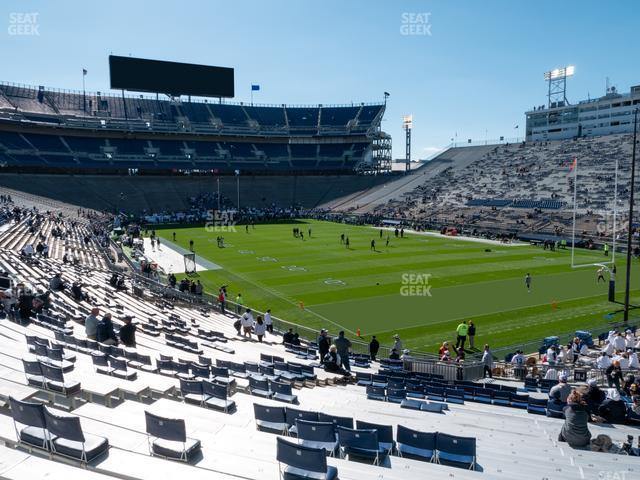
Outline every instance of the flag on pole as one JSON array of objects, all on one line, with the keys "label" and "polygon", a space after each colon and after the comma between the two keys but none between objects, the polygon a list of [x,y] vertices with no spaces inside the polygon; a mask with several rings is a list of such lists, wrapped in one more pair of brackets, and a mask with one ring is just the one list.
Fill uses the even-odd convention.
[{"label": "flag on pole", "polygon": [[260,85],[254,84],[251,85],[251,90],[254,91],[259,91],[260,89]]},{"label": "flag on pole", "polygon": [[577,158],[574,158],[570,168],[569,175],[576,169],[577,165]]},{"label": "flag on pole", "polygon": [[88,72],[87,70],[83,68],[82,73],[83,71],[83,76],[86,76]]}]

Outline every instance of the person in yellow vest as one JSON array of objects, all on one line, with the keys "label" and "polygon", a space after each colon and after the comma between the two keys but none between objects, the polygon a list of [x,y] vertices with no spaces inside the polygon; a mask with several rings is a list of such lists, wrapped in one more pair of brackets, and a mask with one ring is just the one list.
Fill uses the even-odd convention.
[{"label": "person in yellow vest", "polygon": [[466,321],[462,321],[458,326],[456,330],[457,334],[456,346],[456,350],[460,347],[464,349],[464,344],[465,344],[468,331],[468,326]]},{"label": "person in yellow vest", "polygon": [[604,250],[604,256],[608,256],[609,252],[609,248],[608,244],[605,243],[603,248]]}]

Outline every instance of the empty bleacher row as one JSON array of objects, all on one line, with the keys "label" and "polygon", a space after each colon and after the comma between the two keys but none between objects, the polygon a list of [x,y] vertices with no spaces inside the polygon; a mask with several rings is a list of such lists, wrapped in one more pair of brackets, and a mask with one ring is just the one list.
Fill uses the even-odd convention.
[{"label": "empty bleacher row", "polygon": [[[17,252],[22,252],[29,245],[31,254],[36,254],[35,249],[40,242],[48,247],[48,256],[58,259],[66,258],[70,262],[76,262],[89,266],[104,268],[106,264],[103,252],[103,248],[99,245],[99,241],[84,221],[62,219],[51,214],[41,214],[33,210],[24,210],[17,223],[10,228],[0,233],[0,248]],[[62,235],[57,234],[61,231]]]}]

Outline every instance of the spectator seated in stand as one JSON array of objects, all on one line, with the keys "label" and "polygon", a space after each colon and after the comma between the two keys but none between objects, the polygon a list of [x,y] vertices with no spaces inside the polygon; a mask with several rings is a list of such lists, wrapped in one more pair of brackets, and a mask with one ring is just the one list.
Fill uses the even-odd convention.
[{"label": "spectator seated in stand", "polygon": [[558,441],[563,442],[567,442],[572,448],[585,447],[590,444],[591,437],[591,433],[588,428],[588,422],[590,417],[587,404],[584,401],[580,392],[573,390],[567,398],[567,404],[564,408],[565,421],[559,434]]},{"label": "spectator seated in stand", "polygon": [[74,299],[79,302],[84,301],[89,301],[89,295],[82,291],[82,283],[76,281],[72,285],[71,291]]},{"label": "spectator seated in stand", "polygon": [[50,290],[55,291],[59,291],[64,290],[65,286],[65,284],[63,280],[62,281],[61,273],[56,273],[51,279],[49,283],[49,286]]},{"label": "spectator seated in stand", "polygon": [[604,419],[609,423],[616,424],[623,424],[626,422],[627,410],[626,404],[621,398],[617,389],[613,388],[609,388],[607,391],[607,397],[598,409],[598,415]]},{"label": "spectator seated in stand", "polygon": [[351,376],[350,372],[341,367],[341,360],[340,356],[337,352],[337,348],[336,345],[331,345],[327,354],[324,358],[324,367],[325,371],[332,373],[336,373],[340,374],[344,376]]},{"label": "spectator seated in stand", "polygon": [[595,379],[589,380],[587,389],[582,398],[586,405],[588,409],[590,414],[597,414],[599,408],[602,403],[606,398],[606,394],[603,390],[599,388]]}]

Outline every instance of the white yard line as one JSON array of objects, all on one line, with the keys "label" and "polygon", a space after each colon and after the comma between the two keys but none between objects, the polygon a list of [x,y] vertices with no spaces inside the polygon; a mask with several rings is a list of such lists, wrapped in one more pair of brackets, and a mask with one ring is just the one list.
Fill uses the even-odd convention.
[{"label": "white yard line", "polygon": [[[405,233],[417,234],[418,235],[436,237],[443,239],[451,239],[492,245],[504,247],[516,247],[529,246],[530,244],[523,242],[518,242],[504,243],[500,241],[475,237],[461,236],[459,235],[455,236],[443,235],[437,232],[428,231],[424,232],[405,229]],[[381,230],[394,231],[396,227],[370,227],[374,229]]]}]

